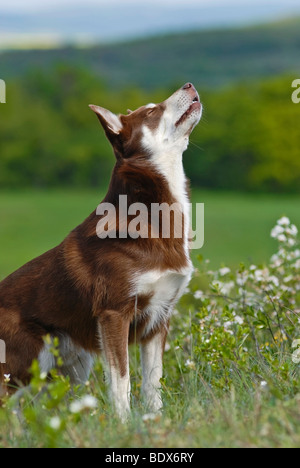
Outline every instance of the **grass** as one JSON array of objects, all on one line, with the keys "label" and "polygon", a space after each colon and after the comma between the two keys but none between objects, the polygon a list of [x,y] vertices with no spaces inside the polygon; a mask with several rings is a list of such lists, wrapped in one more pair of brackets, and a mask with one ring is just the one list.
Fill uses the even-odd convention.
[{"label": "grass", "polygon": [[[164,411],[162,416],[145,415],[146,411],[139,402],[139,382],[141,377],[132,370],[133,396],[133,412],[131,418],[126,425],[120,423],[112,414],[105,393],[100,363],[96,363],[96,369],[88,385],[83,391],[78,389],[70,393],[68,384],[59,381],[50,388],[48,396],[37,399],[34,395],[22,400],[21,405],[26,422],[21,423],[8,403],[0,412],[0,448],[98,448],[235,448],[298,448],[300,444],[300,394],[287,397],[288,392],[294,393],[286,388],[285,397],[276,395],[274,390],[276,383],[274,378],[269,388],[253,387],[242,376],[235,378],[229,391],[218,390],[202,379],[200,369],[187,374],[182,370],[176,380],[169,375],[172,356],[177,353],[173,346],[166,354],[165,364],[168,386],[164,385]],[[85,410],[77,414],[70,413],[70,403],[80,397],[84,392],[96,396],[101,406],[95,410]],[[59,418],[60,427],[53,427],[53,418]],[[183,369],[184,365],[179,355],[177,357]]]},{"label": "grass", "polygon": [[[22,423],[14,410],[12,401],[7,401],[0,410],[0,447],[127,447],[184,448],[231,447],[249,448],[258,447],[279,448],[300,447],[300,393],[298,365],[292,363],[290,343],[283,340],[282,326],[297,338],[291,324],[291,317],[287,319],[281,310],[277,309],[279,327],[273,320],[273,304],[266,304],[265,311],[271,310],[269,317],[261,314],[260,321],[248,314],[242,324],[233,325],[233,334],[228,334],[228,323],[234,321],[235,313],[239,316],[245,308],[243,303],[240,310],[230,310],[221,295],[215,302],[213,298],[200,302],[190,293],[181,303],[178,314],[173,317],[168,349],[165,355],[163,387],[164,410],[161,416],[148,415],[140,400],[141,371],[139,364],[139,351],[134,346],[131,350],[132,416],[127,425],[123,425],[112,415],[102,375],[102,365],[98,360],[90,380],[84,388],[70,388],[68,380],[56,374],[48,385],[36,367],[33,372],[32,391],[21,399]],[[210,258],[214,267],[223,262],[233,267],[242,261],[259,264],[265,262],[276,249],[275,241],[270,239],[270,230],[281,215],[288,215],[296,225],[300,226],[299,196],[240,195],[225,193],[193,192],[193,200],[205,203],[205,245],[200,253],[206,258]],[[59,243],[69,231],[86,217],[101,200],[102,194],[96,192],[58,191],[38,192],[0,193],[0,241],[1,245],[0,276],[3,277],[28,260]],[[86,394],[94,395],[99,403],[98,408],[71,412],[71,403]],[[250,336],[257,323],[256,344]],[[270,323],[275,337],[273,343],[269,332]],[[42,396],[36,397],[46,384],[47,390]],[[258,339],[262,351],[254,352]],[[204,319],[207,323],[205,331],[199,326]],[[211,310],[211,304],[219,311],[217,317]],[[293,283],[295,288],[299,282],[295,276]],[[214,326],[216,320],[220,321],[221,326]],[[193,252],[195,260],[199,252]]]},{"label": "grass", "polygon": [[[247,398],[247,404],[236,397],[219,399],[210,397],[201,402],[197,399],[190,400],[187,408],[179,408],[175,414],[167,409],[164,416],[153,421],[144,421],[139,413],[134,414],[132,420],[125,427],[107,413],[101,415],[97,412],[92,416],[87,412],[81,416],[79,421],[68,422],[66,431],[59,431],[59,437],[52,433],[47,433],[42,424],[32,425],[30,431],[25,431],[16,419],[2,420],[0,447],[5,448],[47,447],[70,448],[74,447],[83,448],[178,448],[299,448],[300,441],[299,432],[299,399],[286,403],[277,401],[269,402],[258,392],[252,399]],[[178,404],[178,399],[169,404]],[[42,415],[48,413],[39,409]],[[7,432],[2,429],[6,428]]]}]

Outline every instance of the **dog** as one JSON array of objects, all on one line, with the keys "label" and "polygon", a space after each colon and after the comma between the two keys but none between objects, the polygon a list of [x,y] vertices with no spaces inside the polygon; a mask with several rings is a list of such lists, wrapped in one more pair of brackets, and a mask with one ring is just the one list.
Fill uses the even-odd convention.
[{"label": "dog", "polygon": [[[95,355],[101,353],[114,411],[124,421],[130,412],[130,385],[128,347],[131,342],[140,343],[142,371],[142,394],[148,411],[158,412],[162,409],[161,384],[163,355],[172,311],[191,279],[193,268],[189,253],[189,207],[188,184],[182,164],[182,154],[187,149],[191,132],[201,119],[202,107],[198,93],[192,83],[187,83],[162,103],[146,105],[125,115],[117,115],[102,107],[89,105],[97,116],[114,151],[116,160],[107,194],[97,210],[69,234],[61,244],[28,263],[0,283],[0,338],[6,345],[6,362],[0,366],[1,391],[7,391],[3,376],[9,374],[11,387],[28,384],[30,377],[29,369],[34,359],[38,360],[42,372],[47,373],[55,366],[55,359],[44,336],[59,337],[59,351],[63,361],[61,372],[69,376],[72,383],[79,384],[88,380]],[[154,204],[178,204],[183,222],[181,236],[170,235],[168,239],[161,236],[125,236],[123,232],[132,218],[119,220],[120,195],[126,196],[129,205],[140,203],[149,208]],[[114,236],[99,236],[99,223],[106,216],[97,214],[105,206],[113,206],[117,215]],[[140,229],[150,230],[152,220],[147,220]]]}]

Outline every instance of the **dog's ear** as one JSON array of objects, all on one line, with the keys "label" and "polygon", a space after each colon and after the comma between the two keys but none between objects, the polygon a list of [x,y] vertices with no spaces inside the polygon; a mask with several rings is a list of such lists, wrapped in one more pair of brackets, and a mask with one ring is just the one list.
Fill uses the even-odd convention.
[{"label": "dog's ear", "polygon": [[118,136],[123,128],[122,123],[118,116],[106,109],[99,106],[93,105],[88,106],[94,111],[103,127],[108,138],[111,143],[115,145]]}]

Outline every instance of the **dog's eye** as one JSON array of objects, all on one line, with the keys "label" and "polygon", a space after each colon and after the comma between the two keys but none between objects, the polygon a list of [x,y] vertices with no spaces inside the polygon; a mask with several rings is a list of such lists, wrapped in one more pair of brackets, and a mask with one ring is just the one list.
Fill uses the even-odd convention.
[{"label": "dog's eye", "polygon": [[155,108],[152,108],[148,110],[147,115],[148,115],[152,114],[155,110]]}]

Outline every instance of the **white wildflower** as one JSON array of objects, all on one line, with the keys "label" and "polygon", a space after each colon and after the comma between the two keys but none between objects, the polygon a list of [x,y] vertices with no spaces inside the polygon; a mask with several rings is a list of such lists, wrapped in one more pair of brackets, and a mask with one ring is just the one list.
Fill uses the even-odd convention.
[{"label": "white wildflower", "polygon": [[282,259],[281,260],[277,254],[276,254],[271,257],[271,266],[277,268],[281,266],[283,262]]},{"label": "white wildflower", "polygon": [[300,258],[300,249],[296,249],[293,253],[293,258]]},{"label": "white wildflower", "polygon": [[244,286],[246,283],[249,277],[248,274],[248,272],[244,272],[240,274],[237,277],[236,281],[237,285],[242,286]]},{"label": "white wildflower", "polygon": [[298,349],[294,352],[292,356],[292,360],[295,364],[299,364],[300,362],[300,348]]},{"label": "white wildflower", "polygon": [[254,274],[256,280],[258,281],[262,281],[263,279],[263,277],[262,270],[256,270]]},{"label": "white wildflower", "polygon": [[274,227],[271,232],[271,237],[274,238],[278,238],[278,236],[283,234],[285,231],[283,227],[278,225]]},{"label": "white wildflower", "polygon": [[97,408],[98,404],[98,402],[96,398],[91,395],[86,395],[82,398],[81,402],[84,408],[89,409],[93,409]]},{"label": "white wildflower", "polygon": [[234,322],[229,321],[225,321],[227,322],[224,322],[224,327],[226,331],[229,327],[231,327],[233,323]]},{"label": "white wildflower", "polygon": [[70,408],[70,412],[76,414],[81,412],[82,410],[82,406],[80,401],[78,400],[79,401],[75,401],[71,403]]},{"label": "white wildflower", "polygon": [[235,285],[233,281],[231,281],[227,283],[224,283],[222,288],[221,290],[222,294],[226,295],[230,294],[231,290],[233,289]]},{"label": "white wildflower", "polygon": [[258,282],[267,281],[269,277],[269,269],[267,268],[262,269],[264,270],[260,269],[259,269],[254,272],[254,276],[255,278]]},{"label": "white wildflower", "polygon": [[287,254],[286,250],[284,248],[280,248],[278,252],[278,257],[285,259]]},{"label": "white wildflower", "polygon": [[237,315],[236,317],[235,315],[234,321],[239,324],[240,324],[240,325],[244,323],[244,322],[243,318]]},{"label": "white wildflower", "polygon": [[298,259],[293,265],[294,268],[296,269],[300,269],[300,259]]},{"label": "white wildflower", "polygon": [[293,224],[286,229],[286,233],[292,236],[296,237],[298,233],[298,231],[297,227]]},{"label": "white wildflower", "polygon": [[9,383],[11,379],[11,375],[9,374],[4,374],[4,383]]},{"label": "white wildflower", "polygon": [[61,421],[59,417],[57,416],[52,417],[49,421],[49,427],[50,427],[54,430],[59,430],[61,427]]},{"label": "white wildflower", "polygon": [[300,339],[295,339],[292,344],[292,348],[298,348],[293,352],[292,357],[292,361],[297,364],[300,363]]},{"label": "white wildflower", "polygon": [[285,216],[282,217],[282,218],[277,221],[277,224],[280,226],[289,226],[291,222],[289,218]]},{"label": "white wildflower", "polygon": [[156,413],[146,413],[148,414],[143,415],[142,420],[145,422],[150,421],[154,421],[160,418],[160,415]]},{"label": "white wildflower", "polygon": [[226,267],[223,268],[222,267],[219,271],[219,274],[222,276],[224,276],[230,273],[231,272],[230,268]]},{"label": "white wildflower", "polygon": [[201,299],[204,295],[203,291],[199,290],[194,293],[194,298],[197,299]]},{"label": "white wildflower", "polygon": [[273,275],[269,277],[269,282],[274,284],[277,287],[279,287],[280,283],[278,278],[275,276]]},{"label": "white wildflower", "polygon": [[185,366],[189,368],[190,369],[195,370],[196,368],[195,362],[193,360],[187,359],[186,363],[185,361]]},{"label": "white wildflower", "polygon": [[229,283],[224,283],[220,281],[215,281],[211,284],[214,288],[219,290],[220,294],[224,295],[228,295],[231,291],[234,286],[235,286],[233,281],[227,282]]},{"label": "white wildflower", "polygon": [[224,283],[220,281],[213,281],[212,283],[212,287],[221,291],[222,288]]},{"label": "white wildflower", "polygon": [[70,408],[71,413],[79,413],[84,410],[87,409],[93,409],[97,408],[98,404],[98,402],[96,398],[90,395],[85,395],[82,399],[75,401],[71,403]]}]

